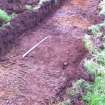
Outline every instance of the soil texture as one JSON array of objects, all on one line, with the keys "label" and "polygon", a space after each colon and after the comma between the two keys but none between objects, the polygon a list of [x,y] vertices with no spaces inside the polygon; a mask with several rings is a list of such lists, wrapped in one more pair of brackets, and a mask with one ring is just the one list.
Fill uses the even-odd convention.
[{"label": "soil texture", "polygon": [[[50,103],[54,103],[63,100],[63,96],[66,88],[70,86],[71,86],[72,81],[77,80],[75,79],[83,78],[87,80],[91,80],[90,79],[89,75],[85,72],[81,66],[81,62],[84,57],[86,56],[87,52],[83,44],[82,39],[88,27],[89,26],[94,23],[98,22],[97,13],[97,8],[99,1],[100,0],[67,0],[63,6],[59,9],[52,15],[50,15],[47,19],[42,22],[36,27],[25,32],[18,38],[14,46],[11,51],[2,58],[1,57],[0,64],[0,105],[49,105]],[[32,46],[36,44],[41,40],[47,36],[49,36],[49,38],[47,39],[31,52],[25,57],[23,59],[22,55],[29,50]],[[76,105],[80,105],[79,102],[76,102]]]}]

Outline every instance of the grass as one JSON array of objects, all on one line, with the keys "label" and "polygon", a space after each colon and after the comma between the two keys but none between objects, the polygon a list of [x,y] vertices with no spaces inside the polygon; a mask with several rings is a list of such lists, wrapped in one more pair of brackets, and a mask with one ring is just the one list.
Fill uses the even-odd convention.
[{"label": "grass", "polygon": [[[83,99],[85,103],[85,105],[105,105],[105,35],[104,37],[105,31],[104,33],[103,28],[105,28],[105,21],[103,21],[103,22],[99,24],[93,25],[90,27],[89,28],[90,33],[91,31],[91,35],[87,35],[87,33],[84,38],[84,43],[85,47],[89,50],[90,57],[91,57],[90,59],[86,58],[84,61],[84,66],[88,73],[95,76],[95,80],[94,83],[89,83],[90,87],[89,91],[88,89],[85,95],[83,95]],[[105,15],[105,0],[101,1],[101,2],[99,6],[101,9],[100,13],[98,14],[101,15]],[[98,42],[100,43],[97,43]]]},{"label": "grass", "polygon": [[8,22],[11,20],[11,16],[8,15],[4,10],[0,9],[0,21],[7,23]]},{"label": "grass", "polygon": [[10,22],[13,18],[17,16],[17,14],[13,13],[10,15],[6,14],[8,13],[4,11],[5,10],[0,9],[0,30],[3,29],[5,29],[6,26],[10,26]]}]

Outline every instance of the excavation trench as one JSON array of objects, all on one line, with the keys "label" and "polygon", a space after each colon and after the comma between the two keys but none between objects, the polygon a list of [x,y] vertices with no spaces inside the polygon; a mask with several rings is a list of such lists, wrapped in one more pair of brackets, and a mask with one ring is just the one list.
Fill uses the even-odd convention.
[{"label": "excavation trench", "polygon": [[[67,2],[51,16],[50,16],[36,27],[28,31],[23,33],[16,41],[11,51],[1,58],[0,63],[0,105],[40,105],[47,104],[50,102],[54,102],[60,100],[62,100],[63,94],[65,90],[68,86],[71,86],[71,82],[74,80],[81,78],[88,80],[90,79],[87,73],[86,74],[82,68],[81,68],[80,64],[82,60],[85,56],[87,52],[83,45],[82,40],[84,34],[87,29],[87,27],[99,20],[96,17],[97,10],[97,6],[99,2],[98,0],[73,0],[69,1],[69,0]],[[29,50],[32,46],[36,44],[41,40],[47,36],[51,36],[49,38],[42,43],[25,57],[23,59],[22,55]]]}]

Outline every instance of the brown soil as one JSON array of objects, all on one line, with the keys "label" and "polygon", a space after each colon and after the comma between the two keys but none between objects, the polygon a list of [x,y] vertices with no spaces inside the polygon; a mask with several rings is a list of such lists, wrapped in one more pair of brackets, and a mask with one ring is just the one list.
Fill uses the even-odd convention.
[{"label": "brown soil", "polygon": [[[81,78],[88,80],[90,79],[88,74],[85,72],[83,70],[80,66],[80,64],[82,60],[85,56],[87,52],[83,46],[82,39],[86,29],[89,26],[97,20],[96,16],[97,10],[97,6],[99,2],[99,0],[68,0],[56,13],[49,17],[44,21],[38,25],[38,27],[31,29],[27,32],[23,33],[24,34],[20,37],[18,39],[12,50],[4,57],[0,60],[0,105],[41,105],[56,102],[54,101],[62,100],[63,94],[66,88],[66,87],[71,86],[71,82],[74,80]],[[23,58],[22,57],[23,54],[35,44],[45,37],[46,36],[50,36],[50,38],[48,39],[30,53],[27,57]],[[75,105],[80,105],[80,104],[76,102],[77,104]]]}]

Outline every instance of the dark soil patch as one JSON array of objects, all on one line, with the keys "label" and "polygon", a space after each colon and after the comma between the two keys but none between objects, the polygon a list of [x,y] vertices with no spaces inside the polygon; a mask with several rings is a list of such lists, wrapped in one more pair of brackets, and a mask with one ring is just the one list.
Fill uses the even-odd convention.
[{"label": "dark soil patch", "polygon": [[[90,80],[89,75],[85,72],[83,70],[80,66],[80,63],[87,53],[86,49],[83,46],[82,40],[84,33],[88,26],[89,26],[96,21],[94,20],[90,20],[94,17],[96,17],[97,7],[99,1],[93,0],[72,0],[70,1],[68,0],[54,15],[50,17],[46,20],[39,24],[37,28],[30,29],[30,31],[26,32],[25,32],[18,38],[16,43],[13,48],[6,56],[1,59],[0,64],[0,104],[3,105],[40,105],[47,104],[51,102],[52,103],[59,100],[63,100],[63,94],[65,90],[68,86],[71,86],[71,82],[76,79],[83,78],[87,80]],[[50,38],[44,42],[30,53],[27,57],[23,58],[22,57],[23,54],[35,44],[39,41],[45,37],[46,36],[50,36]],[[8,39],[10,38],[11,39],[10,35],[9,34]],[[80,104],[76,102],[77,104],[75,105],[80,105]]]},{"label": "dark soil patch", "polygon": [[0,8],[4,9],[5,10],[9,13],[11,14],[12,13],[20,13],[25,11],[25,5],[28,5],[26,4],[30,5],[34,5],[38,4],[39,0],[0,0]]}]

